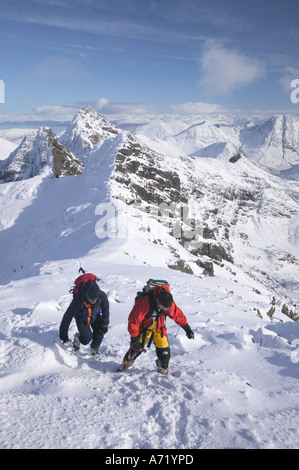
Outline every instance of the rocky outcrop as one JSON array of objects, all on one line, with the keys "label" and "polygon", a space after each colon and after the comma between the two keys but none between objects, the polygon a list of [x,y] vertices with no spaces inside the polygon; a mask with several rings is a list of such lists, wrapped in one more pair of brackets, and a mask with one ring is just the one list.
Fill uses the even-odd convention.
[{"label": "rocky outcrop", "polygon": [[52,154],[53,158],[52,163],[53,169],[55,176],[59,177],[64,176],[73,176],[78,175],[82,173],[84,168],[84,164],[73,155],[68,149],[58,142],[56,138],[55,139],[51,133],[49,135],[49,144],[52,149]]},{"label": "rocky outcrop", "polygon": [[15,151],[11,153],[9,157],[1,163],[0,170],[0,178],[6,182],[10,181],[14,181],[31,178],[39,174],[48,175],[54,175],[57,177],[78,175],[82,173],[84,167],[83,163],[74,156],[69,150],[59,143],[52,133],[50,129],[41,127],[38,131],[34,131],[23,139],[23,141]]},{"label": "rocky outcrop", "polygon": [[146,204],[159,204],[167,202],[187,202],[181,190],[181,184],[178,172],[168,170],[163,161],[163,158],[154,152],[142,146],[132,135],[129,134],[124,144],[118,151],[115,161],[115,167],[112,176],[114,180],[130,190],[129,195],[126,201],[128,204],[142,202]]},{"label": "rocky outcrop", "polygon": [[[126,204],[135,206],[148,213],[154,214],[167,229],[169,234],[174,237],[179,244],[186,249],[195,264],[202,269],[205,275],[213,275],[213,263],[207,259],[220,262],[224,260],[232,262],[233,258],[229,250],[230,245],[223,246],[207,222],[200,221],[196,231],[190,238],[190,229],[192,232],[192,222],[187,220],[190,200],[196,195],[199,203],[204,194],[199,188],[199,181],[192,178],[192,167],[190,158],[177,158],[172,161],[144,146],[132,135],[128,134],[118,150],[115,160],[115,166],[111,176],[112,196],[116,198],[122,198]],[[174,250],[176,259],[175,263],[168,265],[173,269],[178,269],[184,272],[192,273],[193,269],[188,261],[181,258],[177,250]],[[186,179],[186,172],[190,172],[190,178]]]}]

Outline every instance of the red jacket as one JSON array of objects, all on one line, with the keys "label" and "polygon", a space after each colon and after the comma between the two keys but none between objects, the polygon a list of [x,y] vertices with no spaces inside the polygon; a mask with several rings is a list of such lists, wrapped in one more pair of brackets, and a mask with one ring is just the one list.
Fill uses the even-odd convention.
[{"label": "red jacket", "polygon": [[[134,306],[129,315],[128,322],[128,330],[131,337],[137,337],[143,330],[148,328],[152,324],[153,320],[151,316],[147,318],[146,317],[150,309],[150,303],[149,296],[147,295],[137,300]],[[178,325],[182,327],[187,324],[187,319],[180,308],[179,309],[174,301],[172,305],[167,311],[166,309],[165,314],[175,321]],[[158,318],[157,332],[158,331],[164,336],[166,333],[166,329],[165,325],[166,319],[165,315],[161,315]],[[153,291],[155,300],[162,287],[169,291],[169,286],[158,286]]]}]

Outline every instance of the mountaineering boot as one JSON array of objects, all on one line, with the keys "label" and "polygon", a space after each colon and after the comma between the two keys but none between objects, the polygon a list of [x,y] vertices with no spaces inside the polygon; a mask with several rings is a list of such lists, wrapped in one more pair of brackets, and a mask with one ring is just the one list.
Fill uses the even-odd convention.
[{"label": "mountaineering boot", "polygon": [[129,367],[133,365],[133,362],[129,363],[128,363],[124,361],[117,369],[116,371],[118,372],[122,372],[127,370]]},{"label": "mountaineering boot", "polygon": [[105,334],[97,333],[93,339],[90,345],[90,347],[91,355],[95,355],[100,354],[99,350],[103,339]]},{"label": "mountaineering boot", "polygon": [[93,356],[99,354],[99,353],[98,349],[100,348],[91,348],[91,355]]},{"label": "mountaineering boot", "polygon": [[162,367],[161,363],[159,359],[156,359],[157,372],[163,374],[163,375],[167,375],[170,374],[170,371],[169,367]]},{"label": "mountaineering boot", "polygon": [[73,346],[73,347],[75,351],[79,351],[80,350],[80,346],[79,333],[77,333],[74,335]]},{"label": "mountaineering boot", "polygon": [[166,368],[161,367],[157,369],[157,372],[163,375],[167,375],[171,373],[169,368],[170,367]]}]

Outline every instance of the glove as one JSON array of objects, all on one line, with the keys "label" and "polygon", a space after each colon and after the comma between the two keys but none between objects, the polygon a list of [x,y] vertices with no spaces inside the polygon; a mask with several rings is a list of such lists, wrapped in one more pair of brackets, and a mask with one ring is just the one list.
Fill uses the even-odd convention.
[{"label": "glove", "polygon": [[65,343],[69,341],[68,335],[62,334],[60,334],[60,338],[63,343]]},{"label": "glove", "polygon": [[195,336],[194,333],[188,324],[186,324],[186,325],[182,327],[185,331],[186,332],[186,336],[190,339],[194,339]]}]

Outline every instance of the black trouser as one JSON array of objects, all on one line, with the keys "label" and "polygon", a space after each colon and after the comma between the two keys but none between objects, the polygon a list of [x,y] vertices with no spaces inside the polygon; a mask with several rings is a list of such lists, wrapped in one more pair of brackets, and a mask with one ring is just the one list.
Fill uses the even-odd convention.
[{"label": "black trouser", "polygon": [[151,338],[152,333],[154,333],[153,338],[154,343],[156,347],[156,355],[160,362],[162,368],[166,368],[169,366],[170,354],[170,350],[167,337],[166,335],[162,337],[160,332],[153,330],[149,329],[145,335],[145,339],[141,334],[140,340],[130,347],[130,348],[127,352],[124,357],[124,364],[132,364],[142,352],[143,348],[146,344]]},{"label": "black trouser", "polygon": [[93,324],[89,325],[83,323],[78,321],[76,321],[77,326],[79,333],[79,339],[81,344],[86,345],[90,343],[91,340],[91,349],[95,349],[99,348],[102,342],[104,336],[100,328],[99,322],[95,321]]}]

